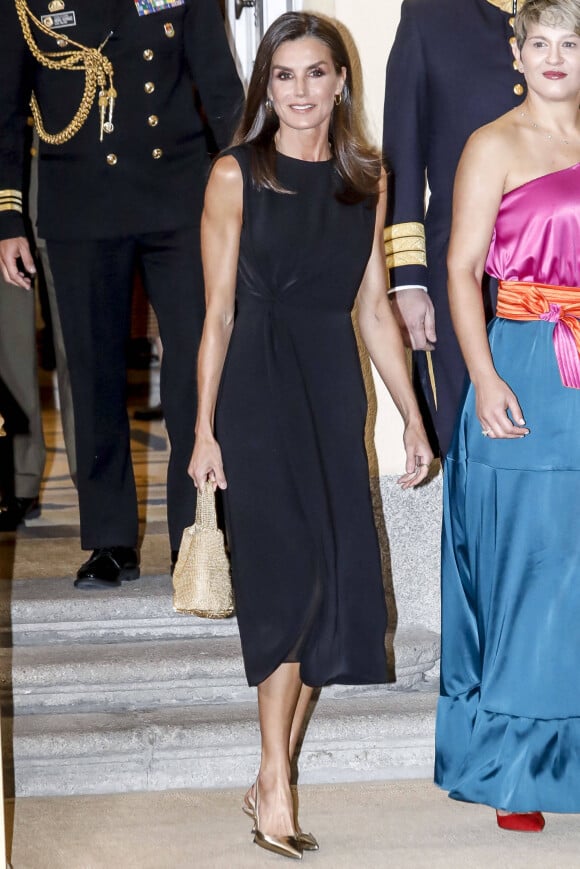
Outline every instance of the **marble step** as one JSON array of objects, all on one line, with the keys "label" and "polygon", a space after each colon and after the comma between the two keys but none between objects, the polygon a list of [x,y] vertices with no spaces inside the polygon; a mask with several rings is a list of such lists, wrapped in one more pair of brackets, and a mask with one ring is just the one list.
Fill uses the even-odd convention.
[{"label": "marble step", "polygon": [[[13,771],[16,796],[70,795],[188,788],[244,786],[256,775],[259,758],[259,736],[256,703],[211,704],[137,712],[28,715],[4,721],[5,764]],[[431,776],[432,772],[436,691],[434,685],[423,685],[423,690],[386,693],[380,696],[331,697],[324,690],[312,717],[300,755],[300,781],[316,783]]]},{"label": "marble step", "polygon": [[[31,646],[0,649],[0,670],[4,703],[12,706],[16,714],[147,710],[163,707],[193,706],[197,704],[227,704],[245,702],[254,698],[254,690],[248,687],[245,679],[239,637],[235,636],[114,643]],[[393,686],[333,686],[325,690],[328,696],[343,697],[411,688],[430,674],[435,675],[439,654],[439,636],[423,628],[405,629],[397,632],[394,646],[397,680]]]},{"label": "marble step", "polygon": [[236,619],[208,620],[173,612],[171,579],[166,575],[141,577],[138,581],[125,584],[119,589],[84,591],[74,589],[71,578],[14,580],[11,584],[0,584],[0,645],[5,646],[88,643],[104,643],[164,639],[221,637],[237,635]]}]

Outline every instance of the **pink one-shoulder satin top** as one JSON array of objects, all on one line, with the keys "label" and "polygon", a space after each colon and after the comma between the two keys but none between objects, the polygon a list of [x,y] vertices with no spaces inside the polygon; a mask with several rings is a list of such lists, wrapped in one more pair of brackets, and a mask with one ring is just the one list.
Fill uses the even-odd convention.
[{"label": "pink one-shoulder satin top", "polygon": [[485,267],[486,273],[505,281],[523,281],[572,287],[580,286],[580,162],[570,167],[536,178],[505,194],[500,205]]}]

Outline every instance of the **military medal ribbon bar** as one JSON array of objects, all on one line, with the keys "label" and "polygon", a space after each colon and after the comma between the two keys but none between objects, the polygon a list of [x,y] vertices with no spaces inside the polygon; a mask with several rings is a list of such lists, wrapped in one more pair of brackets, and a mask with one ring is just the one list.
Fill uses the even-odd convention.
[{"label": "military medal ribbon bar", "polygon": [[184,5],[185,0],[134,0],[135,6],[140,17],[155,13],[164,11],[168,9]]}]

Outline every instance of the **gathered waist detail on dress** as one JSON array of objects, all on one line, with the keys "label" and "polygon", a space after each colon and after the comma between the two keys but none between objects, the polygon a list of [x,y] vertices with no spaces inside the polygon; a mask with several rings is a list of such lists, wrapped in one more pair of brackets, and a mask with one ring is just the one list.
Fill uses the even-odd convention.
[{"label": "gathered waist detail on dress", "polygon": [[292,298],[286,298],[282,295],[267,295],[252,290],[237,294],[237,302],[238,312],[246,308],[250,308],[256,303],[260,307],[286,311],[309,312],[313,314],[333,315],[343,317],[351,317],[352,311],[347,308],[340,308],[333,305],[320,303],[310,300],[298,301]]},{"label": "gathered waist detail on dress", "polygon": [[537,283],[499,280],[499,284],[496,316],[506,319],[524,321],[540,320],[556,324],[553,333],[553,342],[560,375],[563,385],[572,388],[580,388],[580,288]]}]

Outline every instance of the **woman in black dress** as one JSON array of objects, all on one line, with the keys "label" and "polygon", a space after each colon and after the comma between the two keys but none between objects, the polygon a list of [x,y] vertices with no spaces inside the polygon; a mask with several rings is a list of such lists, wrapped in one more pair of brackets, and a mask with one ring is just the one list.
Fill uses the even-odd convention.
[{"label": "woman in black dress", "polygon": [[245,810],[255,818],[255,844],[294,858],[317,846],[315,838],[301,832],[292,810],[290,765],[314,685],[384,683],[386,614],[378,544],[373,518],[364,437],[366,399],[351,317],[356,300],[360,335],[405,421],[406,472],[399,481],[405,489],[424,480],[432,456],[410,383],[401,338],[387,299],[382,237],[385,212],[385,179],[379,156],[365,144],[358,128],[350,61],[340,33],[328,21],[307,13],[285,13],[270,27],[259,48],[236,144],[215,163],[208,185],[201,229],[207,308],[198,366],[199,408],[190,473],[198,487],[209,478],[224,494],[238,620],[248,684],[257,685],[263,753],[258,778],[245,797]]}]

